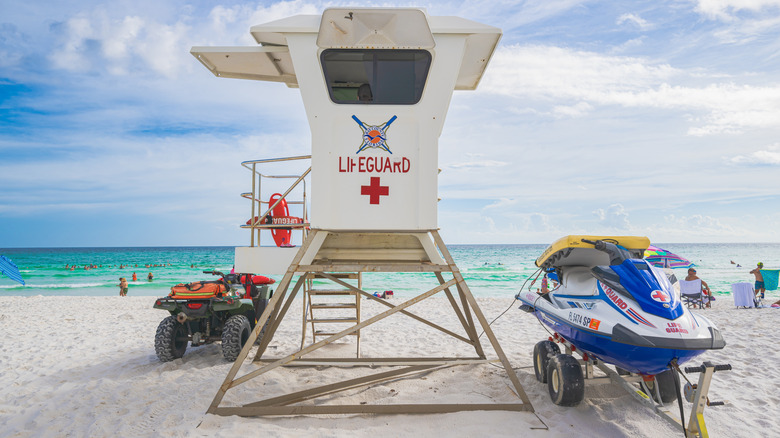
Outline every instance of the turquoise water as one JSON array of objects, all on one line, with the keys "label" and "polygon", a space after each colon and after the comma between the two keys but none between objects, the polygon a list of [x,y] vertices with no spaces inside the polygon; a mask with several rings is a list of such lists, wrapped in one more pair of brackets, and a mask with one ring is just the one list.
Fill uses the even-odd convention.
[{"label": "turquoise water", "polygon": [[[18,248],[0,249],[0,254],[7,256],[18,265],[26,282],[25,287],[0,275],[0,294],[7,295],[101,296],[118,295],[119,277],[127,277],[129,284],[129,295],[154,296],[165,296],[174,284],[210,278],[201,271],[213,269],[229,272],[233,264],[234,247],[133,247],[129,248]],[[526,279],[535,272],[534,262],[547,245],[449,245],[449,249],[475,296],[482,297],[512,297]],[[754,280],[748,272],[761,260],[767,269],[780,269],[780,244],[657,244],[661,247],[687,258],[696,264],[699,276],[718,294],[730,294],[730,283]],[[408,296],[428,290],[437,284],[432,274],[391,273],[366,273],[363,278],[364,289],[369,292],[393,290],[396,296]],[[679,278],[685,277],[685,270],[674,270]],[[147,281],[148,272],[153,273],[154,281]],[[70,271],[65,265],[77,265],[77,269]],[[138,281],[131,281],[133,272],[137,273]],[[84,265],[97,265],[91,269],[84,269]]]}]

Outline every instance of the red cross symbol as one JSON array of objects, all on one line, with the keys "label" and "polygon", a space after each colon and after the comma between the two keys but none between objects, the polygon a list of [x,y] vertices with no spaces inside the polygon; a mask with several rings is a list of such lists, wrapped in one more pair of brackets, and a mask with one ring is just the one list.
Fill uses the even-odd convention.
[{"label": "red cross symbol", "polygon": [[385,196],[389,195],[389,186],[380,186],[380,177],[370,177],[370,185],[366,186],[361,186],[361,195],[370,195],[370,204],[379,204],[380,196],[386,195]]},{"label": "red cross symbol", "polygon": [[666,302],[668,298],[667,294],[662,291],[658,290],[651,295],[656,301],[665,302]]}]

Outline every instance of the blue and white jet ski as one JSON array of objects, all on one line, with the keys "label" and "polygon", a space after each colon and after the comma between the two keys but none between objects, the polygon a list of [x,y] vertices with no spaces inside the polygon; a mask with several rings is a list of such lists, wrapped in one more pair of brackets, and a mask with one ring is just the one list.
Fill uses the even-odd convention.
[{"label": "blue and white jet ski", "polygon": [[630,372],[650,377],[670,369],[670,363],[681,365],[707,350],[724,348],[725,342],[716,326],[705,317],[690,312],[683,303],[664,272],[652,266],[641,257],[651,241],[645,237],[567,236],[555,242],[536,260],[536,264],[554,284],[543,285],[550,291],[545,293],[522,289],[515,297],[523,303],[522,309],[533,313],[540,321],[582,353]]}]

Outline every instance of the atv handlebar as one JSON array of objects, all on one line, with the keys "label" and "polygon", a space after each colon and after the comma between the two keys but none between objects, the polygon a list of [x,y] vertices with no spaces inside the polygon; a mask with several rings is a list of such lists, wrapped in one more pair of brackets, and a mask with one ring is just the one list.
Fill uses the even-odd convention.
[{"label": "atv handlebar", "polygon": [[214,270],[204,270],[203,273],[205,274],[218,275],[224,277],[224,275],[222,272]]}]

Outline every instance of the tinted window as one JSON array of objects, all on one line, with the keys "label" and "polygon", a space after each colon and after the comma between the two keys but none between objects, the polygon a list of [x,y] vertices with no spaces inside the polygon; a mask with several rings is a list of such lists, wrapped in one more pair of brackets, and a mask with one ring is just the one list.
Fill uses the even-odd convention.
[{"label": "tinted window", "polygon": [[340,104],[387,104],[400,105],[417,103],[421,98],[431,61],[430,53],[423,50],[379,50],[357,49],[329,49],[322,52],[321,60],[331,100]]}]

